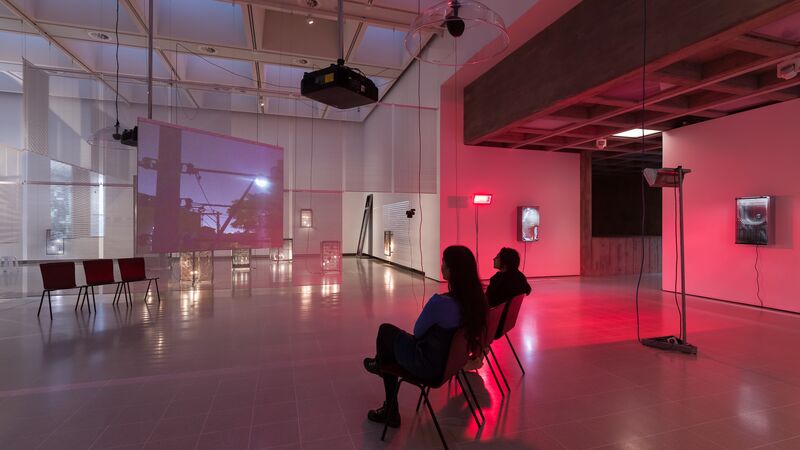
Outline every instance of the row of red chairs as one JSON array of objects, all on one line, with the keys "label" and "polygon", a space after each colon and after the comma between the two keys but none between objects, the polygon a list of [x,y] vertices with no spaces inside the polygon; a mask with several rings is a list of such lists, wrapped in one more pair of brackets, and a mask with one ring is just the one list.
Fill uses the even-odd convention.
[{"label": "row of red chairs", "polygon": [[76,312],[79,302],[82,310],[84,301],[91,312],[91,307],[88,296],[90,291],[96,311],[96,304],[94,287],[99,286],[116,284],[116,289],[113,302],[115,304],[125,295],[126,303],[133,303],[130,287],[130,282],[149,281],[144,298],[145,303],[150,290],[151,284],[154,280],[158,300],[160,303],[160,294],[158,288],[158,277],[147,277],[144,258],[138,257],[134,258],[122,258],[117,260],[120,273],[120,280],[115,280],[113,259],[105,259],[87,260],[82,262],[86,281],[85,285],[78,285],[75,276],[75,262],[56,262],[39,264],[43,285],[43,291],[37,315],[39,317],[45,294],[47,295],[51,321],[52,317],[51,291],[79,288],[75,308]]}]

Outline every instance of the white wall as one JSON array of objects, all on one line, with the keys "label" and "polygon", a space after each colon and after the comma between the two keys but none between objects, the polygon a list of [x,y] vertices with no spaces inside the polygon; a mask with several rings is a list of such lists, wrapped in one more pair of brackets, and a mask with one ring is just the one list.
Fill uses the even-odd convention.
[{"label": "white wall", "polygon": [[[440,258],[439,251],[439,194],[422,194],[420,208],[420,196],[413,194],[373,193],[372,251],[370,253],[369,240],[364,245],[364,253],[417,270],[424,270],[427,276],[435,279],[438,275]],[[410,243],[410,249],[400,249],[391,256],[385,256],[383,249],[383,234],[385,230],[383,208],[386,205],[408,201],[411,208],[416,209],[416,215],[408,220]],[[364,192],[345,192],[343,206],[345,213],[343,217],[343,253],[355,253],[361,226],[365,201],[368,193]],[[419,253],[420,236],[422,236],[422,265],[420,264]],[[420,220],[423,224],[420,235]]]},{"label": "white wall", "polygon": [[[693,171],[686,177],[684,190],[686,290],[691,294],[754,305],[758,305],[756,277],[756,246],[735,244],[735,197],[773,195],[777,197],[775,239],[773,244],[759,247],[760,294],[765,307],[800,312],[800,279],[797,275],[800,264],[800,183],[796,182],[800,159],[800,128],[797,121],[800,116],[800,99],[688,126],[664,133],[664,166],[671,167],[681,165]],[[675,249],[673,191],[665,190],[663,194],[663,289],[673,290]]]}]

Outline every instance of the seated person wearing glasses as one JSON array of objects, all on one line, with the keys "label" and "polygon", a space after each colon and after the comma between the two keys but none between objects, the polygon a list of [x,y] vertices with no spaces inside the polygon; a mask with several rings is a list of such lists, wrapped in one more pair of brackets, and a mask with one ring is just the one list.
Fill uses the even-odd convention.
[{"label": "seated person wearing glasses", "polygon": [[367,371],[382,377],[385,391],[385,400],[380,408],[368,412],[368,420],[381,423],[388,422],[388,427],[400,427],[400,416],[397,403],[398,377],[390,373],[385,373],[380,369],[385,365],[397,364],[418,378],[434,381],[442,376],[446,365],[453,333],[460,327],[464,327],[471,352],[479,352],[485,335],[487,308],[474,256],[468,248],[461,246],[450,246],[444,250],[441,269],[444,279],[448,281],[448,292],[444,294],[433,294],[416,321],[412,335],[391,324],[384,323],[379,328],[376,341],[376,357],[363,359]]}]

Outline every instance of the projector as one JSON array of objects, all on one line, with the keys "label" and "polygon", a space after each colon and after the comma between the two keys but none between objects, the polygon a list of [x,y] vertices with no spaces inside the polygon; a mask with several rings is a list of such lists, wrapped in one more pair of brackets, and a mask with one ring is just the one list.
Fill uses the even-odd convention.
[{"label": "projector", "polygon": [[343,61],[339,60],[338,64],[333,64],[327,68],[305,73],[301,82],[301,95],[324,104],[340,109],[348,109],[378,102],[378,90],[374,83],[367,77],[343,65]]}]

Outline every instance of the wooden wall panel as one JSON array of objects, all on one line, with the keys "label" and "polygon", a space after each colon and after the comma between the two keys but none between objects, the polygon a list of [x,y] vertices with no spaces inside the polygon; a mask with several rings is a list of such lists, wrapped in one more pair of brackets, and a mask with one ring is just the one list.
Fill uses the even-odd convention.
[{"label": "wooden wall panel", "polygon": [[[590,259],[583,261],[583,268],[582,275],[614,275],[635,274],[639,272],[642,244],[642,237],[596,237],[591,239]],[[643,273],[661,273],[661,263],[662,241],[661,237],[645,236],[644,241],[645,257]]]}]

